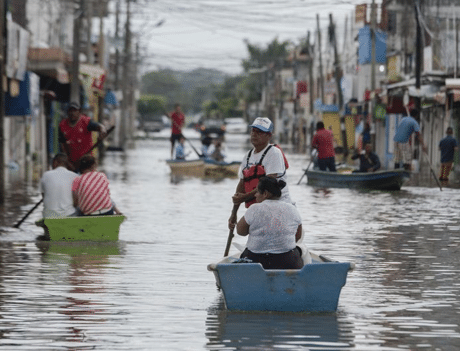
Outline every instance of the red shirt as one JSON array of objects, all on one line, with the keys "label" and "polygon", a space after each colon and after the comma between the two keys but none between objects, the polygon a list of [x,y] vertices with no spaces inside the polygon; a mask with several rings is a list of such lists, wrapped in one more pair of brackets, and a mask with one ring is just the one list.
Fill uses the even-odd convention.
[{"label": "red shirt", "polygon": [[101,172],[92,171],[83,174],[74,179],[72,186],[72,192],[76,194],[78,208],[86,215],[102,209],[112,209],[112,202],[110,197],[109,182],[105,174]]},{"label": "red shirt", "polygon": [[315,132],[312,142],[312,146],[318,149],[318,158],[323,159],[335,156],[333,141],[333,133],[326,129],[321,129]]},{"label": "red shirt", "polygon": [[175,112],[171,115],[172,123],[172,134],[181,134],[182,131],[181,130],[183,125],[185,121],[185,117],[183,113],[179,112]]},{"label": "red shirt", "polygon": [[91,122],[91,118],[85,115],[80,115],[80,117],[76,124],[72,127],[70,126],[67,118],[61,121],[59,125],[60,130],[62,133],[66,143],[69,147],[69,159],[72,163],[76,161],[88,152],[91,148],[93,144],[92,139],[92,134],[88,127]]}]

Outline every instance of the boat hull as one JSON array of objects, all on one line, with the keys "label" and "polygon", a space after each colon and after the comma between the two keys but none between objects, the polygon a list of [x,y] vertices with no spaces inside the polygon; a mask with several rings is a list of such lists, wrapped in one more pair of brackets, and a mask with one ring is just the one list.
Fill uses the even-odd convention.
[{"label": "boat hull", "polygon": [[110,216],[83,216],[75,217],[53,218],[44,218],[44,225],[45,232],[49,233],[49,240],[54,241],[114,241],[118,240],[119,234],[119,227],[126,217],[122,215],[114,215]]},{"label": "boat hull", "polygon": [[208,265],[208,269],[214,273],[217,284],[222,290],[227,310],[252,311],[310,312],[336,312],[341,288],[345,285],[348,271],[353,268],[351,263],[328,262],[312,261],[311,265],[307,263],[301,270],[264,270],[260,263],[221,263]]},{"label": "boat hull", "polygon": [[210,160],[205,160],[204,168],[205,176],[212,177],[237,177],[240,165],[240,162],[236,161],[228,163],[229,162],[218,162]]},{"label": "boat hull", "polygon": [[404,170],[396,169],[397,170],[385,171],[380,171],[369,173],[347,173],[318,171],[306,171],[307,179],[308,179],[307,184],[312,186],[321,187],[344,188],[350,188],[368,190],[400,190],[402,186],[410,177],[410,173]]},{"label": "boat hull", "polygon": [[177,174],[195,176],[204,176],[204,160],[199,159],[197,160],[168,160],[166,161],[170,168],[172,173]]}]

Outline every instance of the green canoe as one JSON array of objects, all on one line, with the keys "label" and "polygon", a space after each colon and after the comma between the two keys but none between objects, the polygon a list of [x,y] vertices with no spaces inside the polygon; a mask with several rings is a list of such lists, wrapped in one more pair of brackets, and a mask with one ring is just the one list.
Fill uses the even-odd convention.
[{"label": "green canoe", "polygon": [[45,218],[44,220],[36,222],[36,224],[45,228],[45,237],[48,231],[50,241],[81,241],[85,240],[96,241],[114,241],[118,240],[119,232],[119,227],[126,217],[122,215],[110,215],[108,216],[85,216],[75,217],[53,218]]}]

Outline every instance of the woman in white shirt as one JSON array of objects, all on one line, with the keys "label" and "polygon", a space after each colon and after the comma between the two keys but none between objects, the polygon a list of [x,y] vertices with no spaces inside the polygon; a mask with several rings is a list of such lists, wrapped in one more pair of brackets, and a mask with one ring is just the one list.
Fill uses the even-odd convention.
[{"label": "woman in white shirt", "polygon": [[286,186],[285,182],[272,177],[262,177],[259,182],[257,187],[257,191],[255,195],[257,203],[249,207],[244,215],[237,224],[237,234],[244,236],[249,235],[246,249],[241,253],[241,258],[247,258],[255,262],[260,262],[265,269],[302,269],[303,263],[300,250],[296,247],[296,242],[301,239],[302,231],[301,217],[294,205],[279,200],[281,196],[281,189]]}]

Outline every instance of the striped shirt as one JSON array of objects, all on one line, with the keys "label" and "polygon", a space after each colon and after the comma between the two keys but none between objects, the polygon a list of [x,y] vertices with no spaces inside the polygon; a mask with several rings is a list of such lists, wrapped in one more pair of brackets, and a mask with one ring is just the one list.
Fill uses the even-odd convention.
[{"label": "striped shirt", "polygon": [[77,206],[83,214],[87,215],[99,210],[104,209],[108,210],[112,208],[112,204],[110,196],[109,186],[109,182],[105,174],[101,172],[92,171],[82,174],[75,179],[72,184],[72,192],[77,196]]}]

